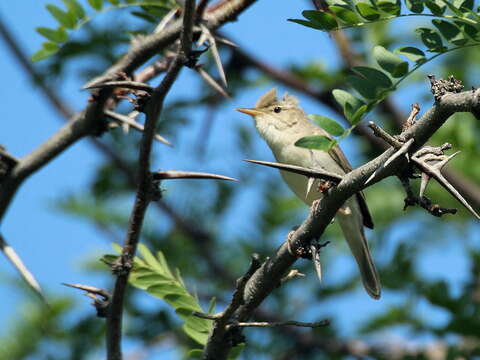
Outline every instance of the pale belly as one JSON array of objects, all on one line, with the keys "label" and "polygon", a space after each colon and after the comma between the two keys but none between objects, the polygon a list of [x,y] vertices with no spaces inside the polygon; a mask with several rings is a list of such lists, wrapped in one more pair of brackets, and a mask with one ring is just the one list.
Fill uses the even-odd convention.
[{"label": "pale belly", "polygon": [[[273,151],[278,162],[305,167],[315,169],[322,169],[344,175],[343,170],[336,163],[325,151],[313,151],[293,146],[290,146],[277,152]],[[321,180],[315,180],[307,195],[308,183],[308,178],[305,176],[283,171],[280,172],[284,180],[291,190],[304,202],[309,205],[314,201],[322,197],[322,194],[319,190]]]}]

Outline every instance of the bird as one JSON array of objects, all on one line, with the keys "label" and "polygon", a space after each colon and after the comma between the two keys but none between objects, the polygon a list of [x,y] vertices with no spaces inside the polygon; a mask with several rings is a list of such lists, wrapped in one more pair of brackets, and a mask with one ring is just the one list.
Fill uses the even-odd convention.
[{"label": "bird", "polygon": [[[281,100],[277,99],[277,90],[273,88],[259,98],[254,108],[239,108],[235,110],[253,117],[256,129],[260,135],[267,143],[277,161],[281,163],[332,172],[342,176],[353,170],[346,157],[338,145],[333,146],[329,151],[315,150],[294,146],[301,137],[316,135],[331,137],[326,131],[310,122],[306,114],[300,106],[297,98],[286,93]],[[364,226],[373,229],[374,225],[363,193],[359,192],[347,200],[336,214],[335,218],[339,224],[360,272],[363,285],[368,294],[375,299],[379,299],[381,295],[381,286],[379,278],[364,232]],[[321,180],[316,180],[312,187],[307,177],[302,175],[280,170],[281,176],[290,189],[306,204],[310,206],[314,201],[320,199],[323,195],[319,188]]]}]

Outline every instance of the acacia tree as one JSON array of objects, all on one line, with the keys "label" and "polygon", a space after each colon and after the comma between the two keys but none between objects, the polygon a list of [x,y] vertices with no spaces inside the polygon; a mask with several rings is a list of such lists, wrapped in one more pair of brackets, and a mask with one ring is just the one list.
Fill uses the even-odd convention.
[{"label": "acacia tree", "polygon": [[[436,225],[430,237],[437,238],[448,228],[465,227],[480,216],[474,210],[480,206],[480,188],[475,184],[480,169],[475,165],[477,118],[480,108],[478,89],[464,90],[460,80],[466,81],[477,56],[479,18],[473,1],[340,2],[306,1],[302,19],[295,13],[290,21],[314,30],[329,31],[344,66],[329,72],[316,62],[279,69],[245,51],[220,31],[223,25],[254,9],[255,0],[185,1],[108,1],[113,12],[126,8],[145,21],[141,30],[135,30],[129,49],[117,59],[108,50],[102,55],[112,63],[84,85],[92,94],[83,112],[71,114],[45,78],[45,74],[62,73],[66,63],[94,49],[104,36],[87,28],[96,13],[106,10],[103,0],[83,2],[65,0],[63,9],[56,4],[46,6],[59,27],[36,29],[48,40],[31,60],[48,62],[43,68],[30,65],[4,25],[0,27],[2,36],[27,72],[39,83],[48,100],[68,121],[46,142],[22,159],[1,150],[0,213],[3,217],[22,182],[81,139],[91,137],[94,146],[108,157],[90,188],[90,198],[75,195],[59,200],[61,210],[88,220],[105,230],[123,233],[112,254],[102,258],[113,284],[68,284],[92,297],[99,319],[88,313],[67,329],[62,321],[69,308],[62,302],[47,298],[51,309],[42,310],[11,334],[16,340],[3,339],[2,356],[15,359],[48,353],[53,359],[65,356],[41,347],[42,342],[66,342],[70,358],[88,358],[96,349],[85,350],[85,343],[105,348],[108,359],[122,359],[123,317],[133,319],[126,335],[153,349],[167,338],[173,338],[180,355],[213,359],[264,354],[273,358],[324,358],[367,355],[376,358],[428,356],[430,349],[424,345],[413,351],[406,344],[375,341],[359,344],[343,337],[335,325],[335,317],[326,320],[299,309],[291,309],[291,301],[301,289],[303,301],[316,307],[351,291],[359,281],[356,273],[334,284],[320,284],[311,276],[303,280],[302,273],[312,273],[311,261],[297,262],[302,256],[329,269],[332,245],[320,250],[316,241],[340,237],[336,229],[326,228],[346,199],[366,188],[377,228],[372,236],[378,241],[402,222]],[[343,121],[343,126],[326,116],[312,116],[334,139],[319,136],[300,139],[296,145],[323,151],[345,138],[356,135],[364,148],[363,164],[342,178],[316,169],[294,168],[273,162],[255,162],[331,182],[324,199],[313,204],[306,219],[268,170],[237,163],[238,185],[221,182],[232,177],[189,171],[152,169],[153,146],[171,143],[162,135],[180,133],[182,113],[194,107],[208,107],[210,116],[223,108],[224,100],[253,86],[246,72],[251,69],[316,101]],[[477,350],[478,249],[472,241],[464,243],[472,269],[459,294],[454,295],[445,280],[425,280],[415,266],[423,248],[413,236],[399,243],[379,268],[385,290],[404,294],[400,305],[384,305],[382,314],[372,315],[357,336],[404,324],[414,334],[430,334],[442,356],[473,356]],[[243,186],[256,186],[264,203],[255,212],[254,233],[227,240],[220,224],[231,212]],[[165,180],[191,178],[211,179],[215,185],[185,185],[191,201],[186,210],[164,201]],[[168,95],[183,68],[193,69],[206,88],[191,100],[168,101]],[[417,316],[411,299],[422,299],[448,313],[450,320],[439,326]],[[14,240],[0,238],[3,251],[34,290],[41,295],[40,287],[8,243]],[[402,28],[401,36],[388,27],[393,19],[416,16],[428,18],[415,32],[421,40],[410,38],[413,29]],[[421,84],[423,94],[434,93],[420,107],[393,97],[405,88]],[[145,293],[163,300],[153,312],[141,307],[128,283]],[[164,226],[144,231],[145,213],[150,206],[163,215]],[[242,156],[255,143],[249,126],[236,131]],[[135,190],[134,206],[119,213],[111,210],[114,200]],[[445,81],[430,75],[430,90],[423,76],[414,77],[438,57],[444,62],[434,72]],[[464,151],[461,164],[443,169],[453,156],[444,153],[453,146]],[[139,145],[131,136],[119,136],[116,127],[129,135],[136,129],[142,134]],[[82,42],[69,39],[74,31],[86,31],[89,36]],[[210,119],[202,125],[202,139],[208,138]],[[426,193],[426,185],[432,177],[439,185]],[[243,328],[268,327],[250,332],[262,335],[260,341]],[[419,194],[410,185],[420,176]],[[274,243],[283,232],[284,243],[277,249]],[[456,341],[446,344],[441,341],[452,334]],[[401,182],[380,182],[389,177],[397,177]],[[459,203],[466,211],[451,208]],[[59,336],[60,328],[70,336]],[[41,323],[46,332],[35,329]]]}]

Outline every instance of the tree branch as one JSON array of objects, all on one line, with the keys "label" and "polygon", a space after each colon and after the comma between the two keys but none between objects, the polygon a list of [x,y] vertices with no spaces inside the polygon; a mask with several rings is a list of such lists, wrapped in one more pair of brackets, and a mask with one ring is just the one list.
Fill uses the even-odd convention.
[{"label": "tree branch", "polygon": [[[296,249],[307,247],[312,239],[319,238],[330,223],[338,210],[346,200],[366,187],[365,183],[372,173],[379,169],[396,150],[390,148],[378,157],[345,175],[341,182],[319,201],[314,202],[307,218],[296,231],[290,234],[288,238],[280,247],[251,277],[245,286],[244,297],[244,302],[233,315],[231,320],[245,322],[251,317],[254,311],[261,303],[277,286],[282,277],[294,263],[297,259],[289,250],[289,242],[294,254]],[[444,123],[454,112],[467,112],[480,110],[480,90],[476,90],[453,94],[446,94],[410,128],[403,131],[399,138],[404,141],[411,138],[415,139],[411,151],[417,151]],[[211,332],[204,354],[204,359],[226,359],[232,346],[232,341],[227,341],[228,337],[233,335],[228,331]],[[407,164],[407,159],[400,157],[380,170],[370,185],[383,179],[401,172]],[[217,338],[218,333],[223,338]]]}]

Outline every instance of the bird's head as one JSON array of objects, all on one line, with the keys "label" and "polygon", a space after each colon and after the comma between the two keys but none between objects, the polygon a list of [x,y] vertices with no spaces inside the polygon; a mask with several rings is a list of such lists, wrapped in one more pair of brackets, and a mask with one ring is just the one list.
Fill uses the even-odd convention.
[{"label": "bird's head", "polygon": [[292,96],[285,94],[282,100],[277,99],[276,87],[269,91],[260,97],[254,108],[236,108],[237,111],[250,115],[254,118],[256,127],[261,135],[267,140],[279,132],[284,132],[294,127],[301,121],[305,121],[306,117],[303,111],[298,104],[298,99]]}]

